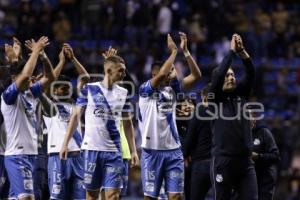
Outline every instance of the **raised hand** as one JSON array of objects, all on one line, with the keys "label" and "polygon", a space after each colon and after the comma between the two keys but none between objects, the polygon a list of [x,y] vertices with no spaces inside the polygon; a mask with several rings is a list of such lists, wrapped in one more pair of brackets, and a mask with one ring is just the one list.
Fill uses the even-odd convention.
[{"label": "raised hand", "polygon": [[237,51],[236,47],[237,49],[236,37],[237,39],[237,34],[233,34],[230,45],[231,45],[231,48],[229,48],[235,52]]},{"label": "raised hand", "polygon": [[48,37],[44,36],[42,36],[36,43],[34,39],[28,40],[25,41],[25,46],[30,50],[33,52],[37,52],[42,53],[45,47],[49,45],[50,44],[49,41]]},{"label": "raised hand", "polygon": [[187,37],[185,33],[183,32],[179,32],[181,42],[180,43],[180,47],[182,48],[183,52],[188,52],[187,41]]},{"label": "raised hand", "polygon": [[64,63],[65,62],[65,58],[64,49],[63,47],[59,54],[59,61]]},{"label": "raised hand", "polygon": [[11,63],[18,60],[18,57],[13,49],[13,46],[8,44],[5,44],[5,53],[6,59],[8,63]]},{"label": "raised hand", "polygon": [[244,47],[242,39],[240,35],[236,34],[235,41],[236,39],[236,51],[239,52],[245,49],[244,48]]},{"label": "raised hand", "polygon": [[167,44],[168,48],[170,51],[171,52],[177,52],[178,49],[175,43],[170,35],[171,34],[168,34],[167,39]]},{"label": "raised hand", "polygon": [[74,58],[74,53],[72,48],[68,43],[64,43],[63,46],[64,52],[67,58],[71,60],[75,59]]},{"label": "raised hand", "polygon": [[13,50],[15,53],[15,54],[18,58],[22,58],[22,51],[21,42],[15,37],[13,37]]},{"label": "raised hand", "polygon": [[103,58],[106,59],[111,56],[117,55],[117,50],[113,48],[110,46],[108,50],[103,53],[102,54]]}]

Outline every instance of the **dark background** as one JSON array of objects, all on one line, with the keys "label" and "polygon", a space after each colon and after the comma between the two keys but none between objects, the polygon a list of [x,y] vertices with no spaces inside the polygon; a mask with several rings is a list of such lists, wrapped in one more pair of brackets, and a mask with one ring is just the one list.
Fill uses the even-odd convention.
[{"label": "dark background", "polygon": [[[37,38],[43,35],[50,37],[51,45],[45,49],[54,66],[58,63],[58,54],[63,42],[69,42],[74,49],[75,55],[90,73],[98,73],[102,71],[103,60],[101,53],[111,45],[118,50],[120,55],[125,59],[127,68],[135,81],[137,86],[150,77],[150,65],[155,60],[162,60],[167,56],[166,39],[166,33],[170,32],[179,46],[178,31],[187,32],[190,52],[196,59],[204,76],[194,89],[197,93],[210,79],[211,71],[226,53],[230,45],[229,40],[232,34],[236,32],[242,36],[246,48],[253,59],[257,72],[256,89],[251,100],[263,103],[265,107],[265,122],[272,131],[281,153],[281,160],[279,178],[276,194],[276,199],[285,200],[300,199],[300,164],[299,105],[300,63],[300,2],[295,0],[286,1],[240,0],[176,0],[172,1],[154,0],[38,0],[31,1],[9,0],[0,0],[0,44],[2,48],[5,43],[12,43],[12,36],[16,36],[21,42],[31,38]],[[130,196],[138,196],[142,194],[138,168],[131,171]],[[185,74],[187,67],[181,52],[175,63],[180,78]],[[70,62],[64,68],[63,73],[73,78],[75,83],[77,76]],[[243,70],[240,62],[236,61],[233,66],[238,78]],[[138,142],[140,137],[136,128]],[[163,28],[160,23],[166,24]]]}]

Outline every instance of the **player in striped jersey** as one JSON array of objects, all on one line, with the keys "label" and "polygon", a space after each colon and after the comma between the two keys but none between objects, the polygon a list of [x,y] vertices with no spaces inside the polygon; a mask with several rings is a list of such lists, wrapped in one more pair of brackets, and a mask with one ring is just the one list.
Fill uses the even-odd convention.
[{"label": "player in striped jersey", "polygon": [[94,200],[98,199],[100,189],[104,189],[106,199],[119,199],[120,191],[122,187],[122,174],[123,166],[120,143],[120,132],[119,134],[120,120],[122,119],[126,136],[128,141],[131,153],[131,161],[133,165],[138,165],[138,159],[135,144],[132,122],[129,116],[130,109],[126,103],[128,90],[117,85],[117,82],[122,80],[125,75],[125,62],[120,56],[111,56],[104,60],[104,79],[100,82],[89,83],[84,86],[79,97],[77,99],[77,105],[72,115],[62,149],[60,153],[61,158],[65,159],[68,151],[68,144],[77,125],[79,119],[85,108],[85,134],[81,148],[86,151],[84,155],[85,161],[85,174],[84,179],[87,192],[87,200]]},{"label": "player in striped jersey", "polygon": [[201,76],[200,70],[188,51],[187,44],[187,38],[184,33],[180,33],[181,43],[180,45],[187,60],[191,73],[180,82],[177,80],[176,71],[173,65],[178,51],[176,45],[169,34],[167,41],[171,54],[164,64],[154,63],[152,66],[152,78],[140,86],[139,93],[139,106],[140,110],[139,117],[139,126],[142,136],[142,148],[143,148],[141,161],[142,173],[142,178],[144,193],[144,199],[157,199],[164,179],[166,191],[170,199],[182,199],[183,187],[184,166],[183,157],[180,147],[181,146],[175,120],[175,109],[176,95],[182,91],[181,89],[185,90],[191,87]]},{"label": "player in striped jersey", "polygon": [[10,66],[10,72],[12,76],[12,82],[3,93],[1,97],[1,109],[4,119],[5,128],[7,132],[7,140],[5,154],[5,165],[8,175],[13,193],[21,200],[34,199],[33,176],[34,162],[38,153],[37,148],[37,133],[35,129],[36,115],[35,110],[36,102],[36,98],[42,95],[43,90],[47,88],[50,83],[54,79],[51,65],[48,65],[44,68],[45,72],[43,78],[39,81],[32,85],[30,85],[30,80],[40,52],[49,44],[48,38],[43,36],[36,42],[32,39],[32,53],[27,62],[18,61]]},{"label": "player in striped jersey", "polygon": [[74,104],[70,94],[72,90],[70,80],[66,76],[60,75],[60,73],[65,63],[65,55],[72,61],[79,76],[83,78],[78,81],[77,85],[79,86],[84,84],[89,80],[89,76],[87,72],[74,55],[73,50],[69,44],[64,44],[64,45],[59,55],[59,63],[55,69],[54,72],[57,82],[54,82],[52,95],[53,99],[52,105],[53,109],[52,116],[44,116],[44,120],[48,131],[48,156],[49,154],[48,164],[49,188],[51,199],[67,199],[71,197],[73,199],[82,200],[86,198],[85,190],[83,186],[83,182],[84,172],[83,167],[84,161],[80,149],[82,138],[80,127],[75,130],[68,146],[69,152],[67,160],[61,160],[59,157],[59,152],[63,144],[63,139],[62,139],[67,131],[67,126],[74,108]]}]

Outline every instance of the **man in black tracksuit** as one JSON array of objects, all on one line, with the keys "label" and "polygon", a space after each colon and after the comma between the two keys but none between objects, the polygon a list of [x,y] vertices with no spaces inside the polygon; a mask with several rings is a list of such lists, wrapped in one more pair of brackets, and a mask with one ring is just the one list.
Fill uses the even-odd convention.
[{"label": "man in black tracksuit", "polygon": [[205,200],[206,195],[211,187],[210,175],[211,155],[212,140],[211,127],[211,120],[208,120],[209,116],[206,112],[208,109],[208,85],[201,92],[202,99],[202,103],[197,110],[190,122],[188,128],[186,139],[183,145],[183,150],[185,162],[189,162],[189,159],[191,159],[191,171],[190,194],[190,200]]},{"label": "man in black tracksuit", "polygon": [[256,122],[255,120],[252,120],[253,145],[253,149],[252,158],[254,160],[258,186],[258,200],[272,200],[274,195],[275,186],[277,178],[277,165],[280,160],[280,156],[279,151],[272,134],[269,129],[265,126]]},{"label": "man in black tracksuit", "polygon": [[[248,54],[244,49],[241,37],[234,33],[231,42],[231,50],[221,63],[213,72],[212,80],[210,90],[210,95],[213,94],[213,98],[209,98],[211,102],[217,105],[218,114],[212,124],[213,143],[212,154],[211,178],[216,200],[230,200],[233,188],[243,200],[258,200],[256,175],[253,161],[251,160],[252,146],[252,137],[249,116],[244,116],[245,111],[244,106],[249,96],[254,84],[255,76],[255,69]],[[236,52],[241,57],[246,70],[245,75],[239,84],[236,82],[234,73],[230,65]]]}]

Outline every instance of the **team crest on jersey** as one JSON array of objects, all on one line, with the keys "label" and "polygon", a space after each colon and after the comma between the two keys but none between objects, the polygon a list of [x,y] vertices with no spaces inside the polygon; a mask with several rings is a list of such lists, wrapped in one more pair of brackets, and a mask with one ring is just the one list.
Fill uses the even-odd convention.
[{"label": "team crest on jersey", "polygon": [[24,180],[23,184],[24,182],[24,189],[27,190],[33,190],[33,181],[31,180]]},{"label": "team crest on jersey", "polygon": [[52,189],[52,193],[55,194],[60,194],[61,188],[61,186],[56,184],[54,184]]},{"label": "team crest on jersey", "polygon": [[145,185],[145,190],[148,192],[154,192],[154,183],[150,182],[146,182]]},{"label": "team crest on jersey", "polygon": [[93,96],[95,103],[101,103],[105,101],[105,98],[102,94],[98,93],[97,94]]},{"label": "team crest on jersey", "polygon": [[157,108],[160,113],[169,113],[173,111],[173,94],[170,92],[164,91],[160,93],[160,97],[158,101],[157,102]]},{"label": "team crest on jersey", "polygon": [[255,138],[254,143],[254,145],[260,145],[261,143],[261,141],[257,138]]},{"label": "team crest on jersey", "polygon": [[221,174],[217,174],[216,177],[216,182],[220,183],[223,182],[223,176]]}]

